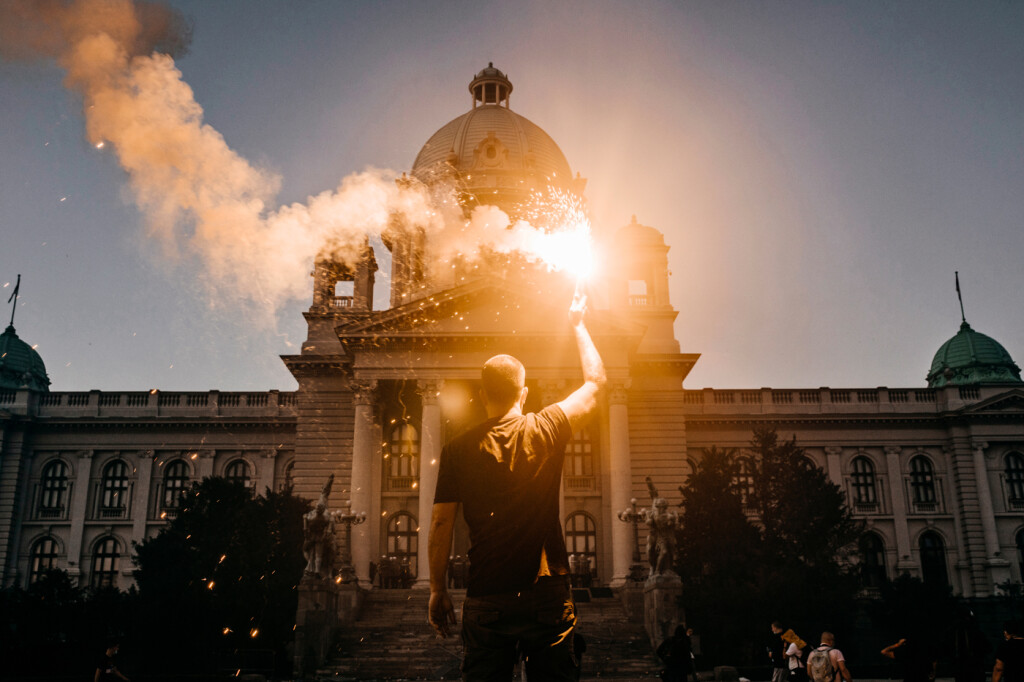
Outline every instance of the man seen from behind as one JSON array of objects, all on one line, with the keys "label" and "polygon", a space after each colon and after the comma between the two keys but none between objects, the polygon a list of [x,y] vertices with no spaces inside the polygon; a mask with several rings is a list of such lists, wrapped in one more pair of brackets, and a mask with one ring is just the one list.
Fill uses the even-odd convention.
[{"label": "man seen from behind", "polygon": [[559,490],[565,446],[593,412],[606,381],[604,365],[584,323],[586,297],[577,290],[568,314],[583,368],[583,384],[563,400],[534,413],[523,414],[527,393],[524,365],[509,355],[497,355],[486,362],[482,372],[482,398],[488,419],[453,439],[442,451],[429,536],[430,589],[428,620],[440,637],[447,637],[457,621],[447,587],[446,573],[454,523],[460,502],[470,532],[469,571],[462,627],[464,681],[511,680],[516,661],[522,657],[528,679],[554,682],[579,679],[578,652],[574,650],[575,611],[570,589],[568,560],[559,517]]}]

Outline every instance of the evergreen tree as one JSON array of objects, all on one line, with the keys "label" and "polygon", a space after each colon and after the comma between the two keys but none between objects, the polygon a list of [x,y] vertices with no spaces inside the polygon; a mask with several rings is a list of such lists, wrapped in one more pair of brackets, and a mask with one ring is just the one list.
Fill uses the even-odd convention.
[{"label": "evergreen tree", "polygon": [[285,644],[292,639],[298,585],[305,563],[302,553],[302,515],[309,510],[309,502],[285,492],[254,496],[243,486],[214,477],[195,484],[184,494],[178,515],[156,536],[136,546],[136,577],[142,601],[149,612],[162,615],[154,623],[160,643],[191,652],[189,666],[194,670],[197,657],[208,666],[224,665],[227,653],[256,649],[275,650],[278,663],[285,663]]},{"label": "evergreen tree", "polygon": [[[769,622],[780,618],[810,640],[826,628],[841,634],[851,626],[858,583],[852,568],[840,559],[842,551],[857,539],[863,530],[847,506],[842,492],[793,440],[781,442],[773,429],[756,429],[749,450],[708,448],[687,484],[681,488],[683,498],[679,540],[680,552],[679,571],[684,583],[683,603],[688,623],[703,633],[702,644],[710,663],[763,664]],[[750,481],[741,476],[739,461],[746,458]]]}]

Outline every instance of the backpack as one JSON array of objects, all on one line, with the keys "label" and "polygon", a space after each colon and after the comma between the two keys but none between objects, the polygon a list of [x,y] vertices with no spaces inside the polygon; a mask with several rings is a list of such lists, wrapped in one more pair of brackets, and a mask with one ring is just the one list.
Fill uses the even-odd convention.
[{"label": "backpack", "polygon": [[807,659],[807,672],[811,680],[815,682],[834,682],[836,672],[831,659],[830,653],[833,648],[826,646],[817,648],[811,651]]}]

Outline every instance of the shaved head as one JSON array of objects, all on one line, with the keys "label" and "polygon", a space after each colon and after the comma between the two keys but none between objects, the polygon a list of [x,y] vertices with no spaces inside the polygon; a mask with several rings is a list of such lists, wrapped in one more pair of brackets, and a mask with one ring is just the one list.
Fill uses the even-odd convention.
[{"label": "shaved head", "polygon": [[525,383],[525,369],[522,363],[512,356],[504,354],[491,357],[484,365],[481,376],[483,392],[488,402],[498,405],[512,403],[518,400]]}]

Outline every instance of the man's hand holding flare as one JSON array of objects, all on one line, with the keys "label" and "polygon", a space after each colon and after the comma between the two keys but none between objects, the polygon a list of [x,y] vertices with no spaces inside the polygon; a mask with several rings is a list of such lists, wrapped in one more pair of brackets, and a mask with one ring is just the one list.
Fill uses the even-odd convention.
[{"label": "man's hand holding flare", "polygon": [[569,310],[569,320],[571,325],[575,327],[583,323],[587,308],[587,297],[584,290],[584,286],[581,281],[577,281],[572,303]]}]

